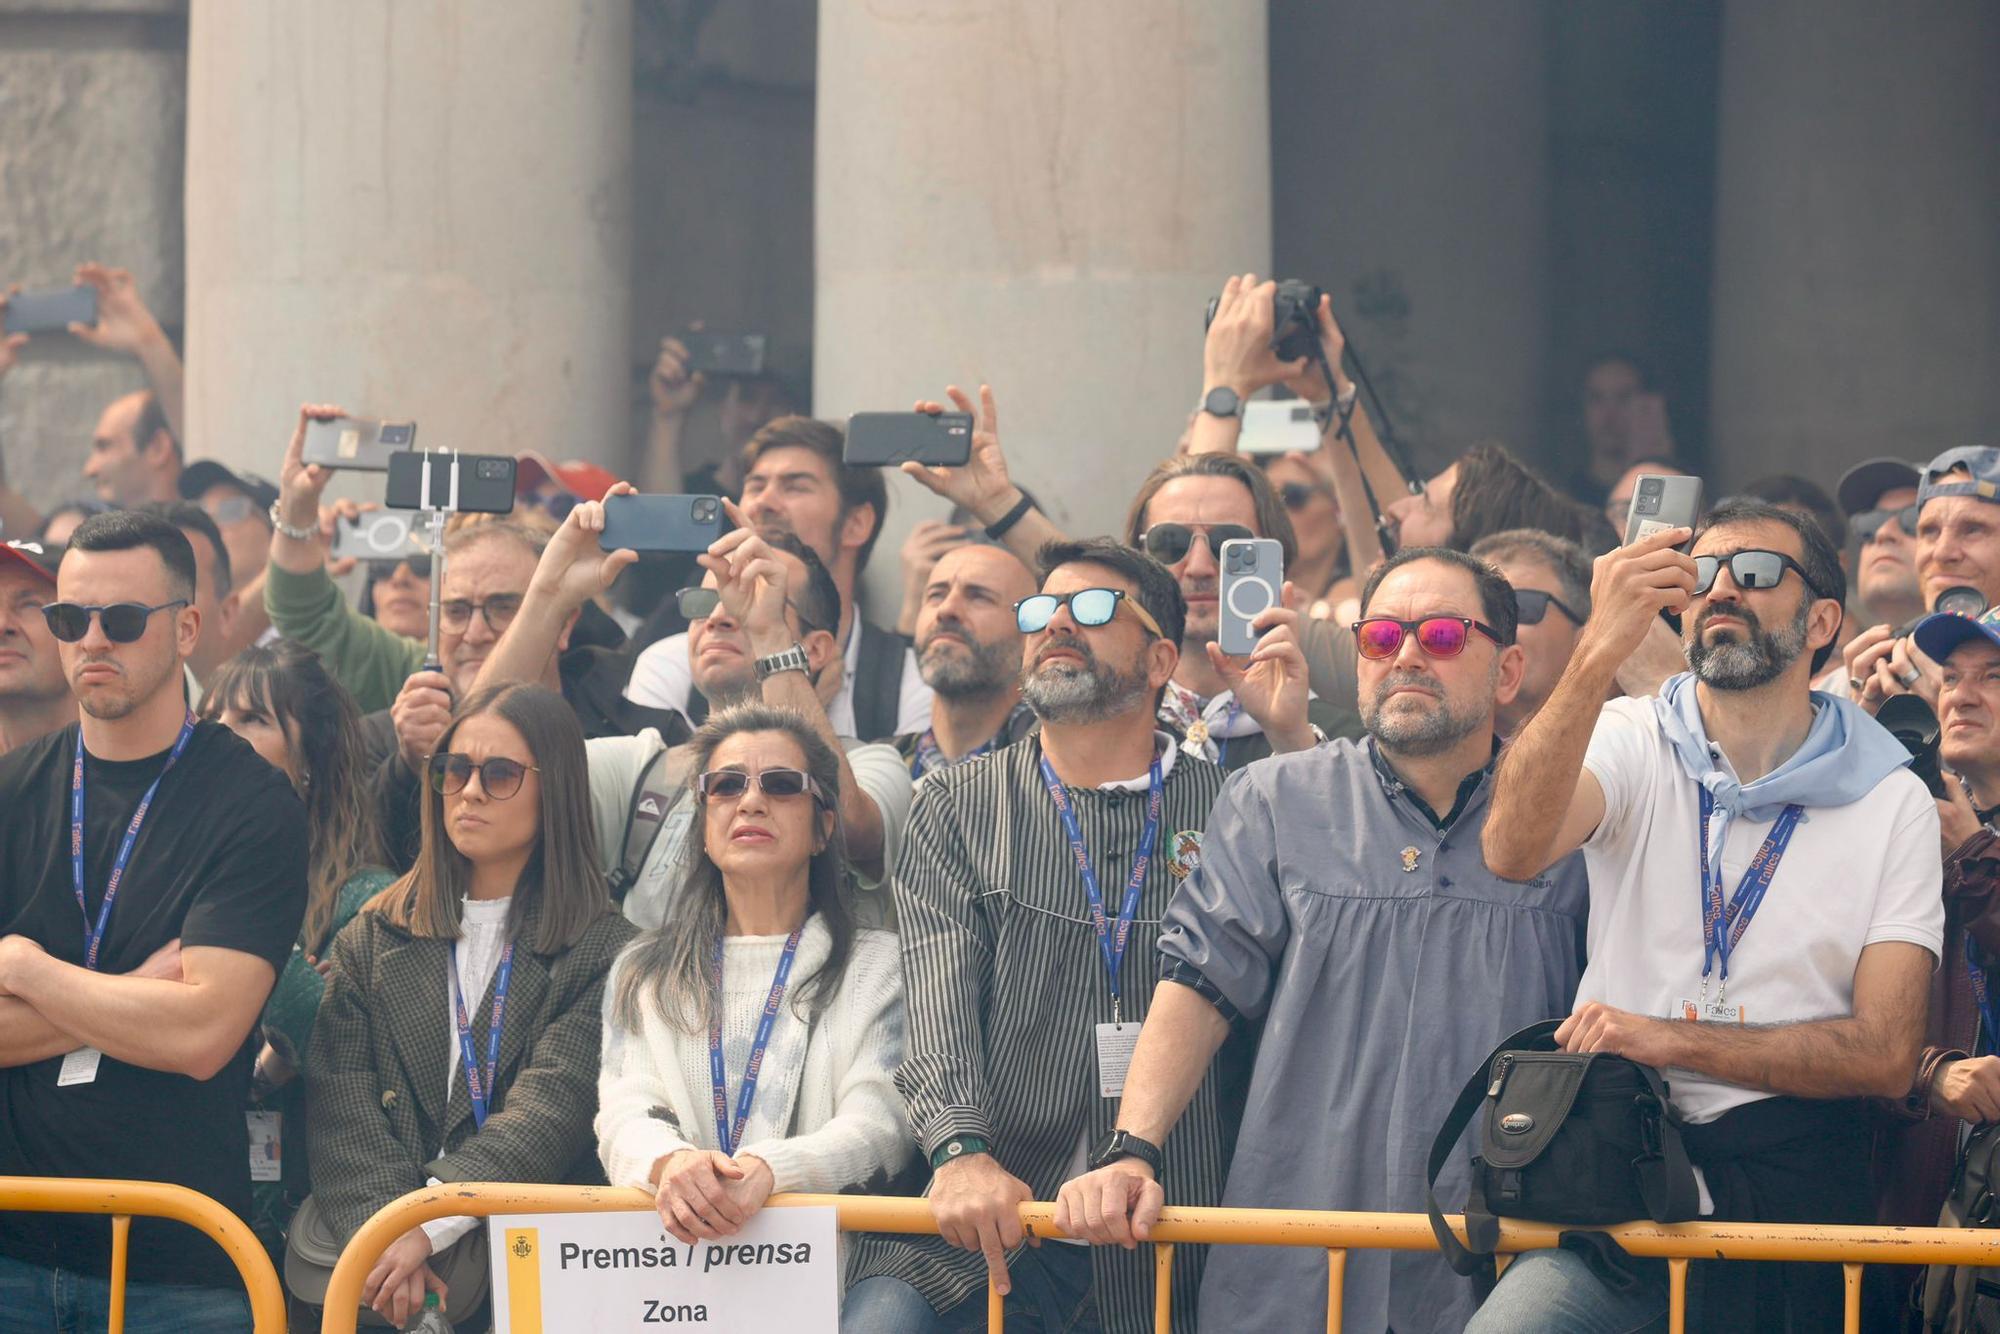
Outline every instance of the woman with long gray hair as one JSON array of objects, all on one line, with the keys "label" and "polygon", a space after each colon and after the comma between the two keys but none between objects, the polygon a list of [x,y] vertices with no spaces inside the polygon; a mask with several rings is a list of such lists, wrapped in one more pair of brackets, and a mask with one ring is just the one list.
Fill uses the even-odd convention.
[{"label": "woman with long gray hair", "polygon": [[685,1243],[735,1234],[773,1192],[881,1189],[912,1156],[905,1109],[891,1079],[904,1047],[898,942],[887,932],[857,928],[846,895],[838,822],[839,759],[811,727],[791,711],[752,703],[712,716],[691,741],[698,836],[690,837],[682,882],[661,925],[622,952],[607,984],[596,1134],[609,1182],[652,1190],[665,1229]]}]

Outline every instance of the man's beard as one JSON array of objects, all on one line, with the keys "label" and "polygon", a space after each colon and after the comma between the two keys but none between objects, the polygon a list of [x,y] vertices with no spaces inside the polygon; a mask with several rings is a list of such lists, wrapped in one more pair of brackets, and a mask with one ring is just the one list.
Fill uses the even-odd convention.
[{"label": "man's beard", "polygon": [[[1739,604],[1728,607],[1707,606],[1695,623],[1693,637],[1684,650],[1690,668],[1699,681],[1717,690],[1751,690],[1767,684],[1783,674],[1804,652],[1811,603],[1803,598],[1790,626],[1775,632],[1765,630],[1754,612]],[[1729,615],[1743,621],[1746,630],[1725,641],[1710,645],[1704,638],[1710,621],[1718,615]]]},{"label": "man's beard", "polygon": [[[1188,606],[1182,643],[1184,658],[1190,651],[1204,658],[1206,644],[1216,641],[1219,631],[1220,603],[1195,605],[1191,601]],[[1183,597],[1217,596],[1219,588],[1219,577],[1187,581],[1183,586]]]},{"label": "man's beard", "polygon": [[1024,667],[1020,686],[1022,698],[1044,723],[1073,724],[1100,722],[1124,713],[1140,703],[1149,687],[1142,654],[1136,657],[1130,670],[1122,673],[1101,663],[1080,638],[1053,635],[1043,654],[1059,647],[1074,651],[1084,659],[1080,664],[1062,663]]},{"label": "man's beard", "polygon": [[[170,658],[166,668],[148,678],[136,673],[132,664],[126,664],[123,673],[116,682],[85,689],[72,683],[72,691],[76,696],[79,709],[90,717],[104,721],[116,721],[127,716],[149,701],[170,677],[177,682],[182,675],[179,660]],[[92,663],[85,661],[78,664],[78,671]]]},{"label": "man's beard", "polygon": [[[1489,677],[1489,696],[1479,710],[1454,705],[1436,678],[1408,670],[1391,670],[1362,704],[1363,723],[1385,751],[1417,758],[1443,754],[1473,733],[1492,729],[1491,685],[1497,678],[1497,656]],[[1437,692],[1433,705],[1420,713],[1385,713],[1391,691],[1410,684]]]},{"label": "man's beard", "polygon": [[[919,672],[935,695],[948,701],[989,697],[1005,689],[1022,671],[1019,639],[1011,638],[989,643],[976,640],[968,629],[955,623],[937,626],[919,649]],[[965,652],[931,652],[939,644],[939,636],[948,632],[958,637]]]}]

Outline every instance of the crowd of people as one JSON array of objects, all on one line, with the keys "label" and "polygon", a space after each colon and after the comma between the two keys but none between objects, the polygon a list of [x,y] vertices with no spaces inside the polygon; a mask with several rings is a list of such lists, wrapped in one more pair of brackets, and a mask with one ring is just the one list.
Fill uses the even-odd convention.
[{"label": "crowd of people", "polygon": [[[1621,1056],[1661,1072],[1713,1220],[1934,1224],[1969,1135],[2000,1119],[2000,1063],[1986,973],[1999,952],[2000,507],[2000,448],[1864,462],[1834,481],[1772,476],[1721,498],[1694,523],[1621,541],[1639,477],[1682,474],[1663,401],[1633,357],[1608,354],[1583,379],[1587,466],[1559,488],[1492,443],[1412,486],[1349,377],[1330,305],[1313,311],[1318,356],[1280,360],[1271,281],[1232,276],[1217,301],[1186,435],[1140,477],[1116,535],[1065,534],[1009,469],[990,387],[915,404],[975,416],[968,463],[901,470],[954,507],[901,548],[902,607],[864,608],[860,590],[890,503],[882,471],[844,464],[842,427],[798,414],[798,387],[764,376],[726,383],[717,457],[696,460],[684,427],[708,385],[669,338],[654,369],[647,486],[725,496],[726,532],[690,559],[606,548],[606,502],[636,489],[599,466],[523,456],[512,514],[453,516],[440,546],[361,563],[331,559],[333,471],[304,459],[308,427],[343,410],[305,405],[266,479],[184,454],[178,363],[127,274],[89,264],[100,321],[75,333],[140,360],[152,386],[107,406],[82,465],[96,498],[44,514],[0,488],[0,1174],[157,1179],[198,1189],[249,1220],[308,1314],[348,1238],[384,1203],[441,1181],[602,1182],[644,1189],[679,1242],[733,1236],[781,1191],[925,1195],[938,1233],[848,1237],[841,1327],[868,1332],[983,1328],[988,1280],[1009,1295],[1009,1329],[1154,1328],[1151,1234],[1165,1204],[1416,1212],[1457,1090],[1509,1033],[1555,1018],[1563,1050]],[[1522,1256],[1484,1293],[1428,1251],[1356,1251],[1346,1263],[1344,1313],[1351,1329],[1525,1331],[1665,1328],[1667,1269],[1603,1243]],[[1174,1329],[1317,1329],[1329,1291],[1325,1257],[1307,1247],[1176,1247]],[[51,1330],[106,1318],[109,1220],[0,1212],[0,1327]],[[490,1265],[478,1220],[456,1216],[398,1237],[365,1279],[365,1319],[402,1328],[435,1296],[459,1329],[485,1329]],[[242,1329],[248,1310],[228,1259],[191,1228],[134,1223],[128,1328]],[[1842,1297],[1837,1266],[1696,1264],[1695,1328],[1824,1328]],[[1224,544],[1275,541],[1286,577],[1247,654],[1222,650]],[[1310,403],[1321,447],[1271,458],[1239,452],[1243,402],[1268,390]],[[1920,1276],[1871,1269],[1869,1320],[1885,1330],[1914,1319]],[[1461,1147],[1438,1183],[1448,1209],[1464,1205],[1473,1171]],[[1051,1199],[1061,1237],[1029,1238],[1018,1205]]]}]

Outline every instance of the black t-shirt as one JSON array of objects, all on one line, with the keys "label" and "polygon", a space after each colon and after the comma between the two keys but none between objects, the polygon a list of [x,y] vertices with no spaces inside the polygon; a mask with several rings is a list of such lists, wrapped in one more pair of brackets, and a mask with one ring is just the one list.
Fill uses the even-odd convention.
[{"label": "black t-shirt", "polygon": [[[304,812],[288,781],[231,731],[204,721],[162,783],[134,846],[99,952],[100,972],[128,973],[177,936],[184,947],[222,947],[252,954],[282,969],[301,925],[306,895],[307,841]],[[102,1058],[94,1082],[57,1087],[62,1057],[0,1071],[0,1174],[157,1180],[187,1185],[247,1217],[250,1203],[246,1101],[255,1048],[248,1034],[242,1048],[224,1070],[206,1082]],[[28,935],[58,960],[82,965],[86,926],[74,895],[69,852],[71,778],[78,728],[74,725],[0,757],[0,934]],[[94,925],[119,841],[138,803],[167,760],[165,753],[128,763],[86,759],[85,893]],[[108,1217],[0,1212],[0,1252],[24,1262],[104,1275],[111,1259]],[[134,1219],[129,1274],[133,1281],[240,1286],[234,1266],[212,1240],[180,1223]]]}]

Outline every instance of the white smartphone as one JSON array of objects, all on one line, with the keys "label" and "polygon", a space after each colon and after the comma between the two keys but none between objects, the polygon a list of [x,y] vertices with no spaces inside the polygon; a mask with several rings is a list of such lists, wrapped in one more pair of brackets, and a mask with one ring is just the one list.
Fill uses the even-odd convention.
[{"label": "white smartphone", "polygon": [[1280,604],[1284,577],[1282,547],[1276,539],[1232,539],[1222,544],[1217,644],[1226,655],[1241,656],[1252,653],[1261,634],[1250,623],[1267,609]]},{"label": "white smartphone", "polygon": [[1320,447],[1321,431],[1310,403],[1302,399],[1262,400],[1246,400],[1242,407],[1242,422],[1237,444],[1238,451],[1244,455],[1270,456],[1294,453],[1309,453]]}]

